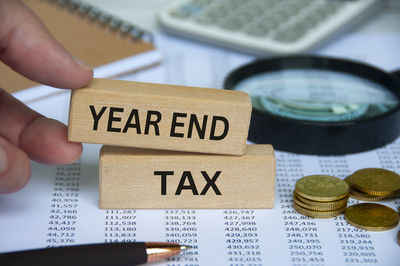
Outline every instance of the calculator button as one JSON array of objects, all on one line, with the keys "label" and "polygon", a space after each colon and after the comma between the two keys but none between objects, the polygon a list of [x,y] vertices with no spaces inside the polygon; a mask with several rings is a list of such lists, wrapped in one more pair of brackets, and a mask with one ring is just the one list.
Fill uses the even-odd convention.
[{"label": "calculator button", "polygon": [[266,25],[261,24],[257,24],[255,25],[250,25],[250,26],[243,29],[243,32],[247,33],[247,34],[259,37],[267,36],[270,32],[271,31],[271,27],[269,27]]},{"label": "calculator button", "polygon": [[243,25],[240,20],[232,18],[228,18],[230,19],[225,19],[221,21],[218,22],[218,25],[223,28],[229,30],[238,30],[242,28],[243,26]]},{"label": "calculator button", "polygon": [[301,38],[306,31],[306,29],[294,28],[293,29],[287,30],[282,30],[275,33],[272,37],[274,39],[278,41],[285,42],[292,42]]},{"label": "calculator button", "polygon": [[198,16],[192,19],[195,21],[201,24],[206,25],[210,25],[215,24],[216,20],[217,20],[216,17],[210,17],[203,15],[202,16]]}]

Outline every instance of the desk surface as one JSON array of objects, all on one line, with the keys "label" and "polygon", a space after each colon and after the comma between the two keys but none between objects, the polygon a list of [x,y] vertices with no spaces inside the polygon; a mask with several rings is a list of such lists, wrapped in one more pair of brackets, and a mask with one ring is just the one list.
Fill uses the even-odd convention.
[{"label": "desk surface", "polygon": [[[273,209],[247,210],[99,210],[98,158],[100,145],[84,144],[82,158],[71,166],[49,166],[32,163],[32,179],[22,191],[9,195],[0,195],[0,252],[5,251],[63,245],[100,242],[135,241],[169,241],[190,245],[194,248],[160,265],[345,265],[398,265],[399,246],[396,241],[399,228],[384,232],[368,232],[349,226],[342,215],[331,219],[313,219],[298,214],[292,207],[293,188],[297,179],[303,176],[319,173],[333,175],[342,178],[361,168],[378,167],[400,172],[400,138],[385,147],[372,151],[344,156],[307,156],[276,151],[277,165],[275,205]],[[156,67],[121,77],[121,79],[209,87],[218,87],[228,71],[253,59],[252,57],[163,35],[158,35],[158,44],[164,55],[163,63]],[[400,38],[392,33],[398,32],[399,18],[399,9],[389,9],[387,13],[379,15],[352,34],[347,35],[332,46],[328,45],[323,52],[335,55],[347,55],[355,58],[368,60],[380,66],[400,67],[400,57],[397,51]],[[29,106],[47,116],[66,122],[68,117],[69,94],[65,91],[58,91],[45,97],[29,98]],[[137,7],[134,22],[157,31],[154,16],[156,9],[152,4],[157,2],[161,8],[168,1],[143,1],[143,10],[139,11],[139,1],[133,1]],[[397,210],[400,206],[400,199],[381,202]],[[132,1],[110,1],[108,11],[117,10],[117,4]],[[125,8],[120,8],[122,17],[132,13]],[[109,1],[92,0],[99,6]],[[351,199],[348,204],[356,204],[359,200]],[[382,54],[382,50],[393,54]],[[377,46],[381,48],[377,53]]]}]

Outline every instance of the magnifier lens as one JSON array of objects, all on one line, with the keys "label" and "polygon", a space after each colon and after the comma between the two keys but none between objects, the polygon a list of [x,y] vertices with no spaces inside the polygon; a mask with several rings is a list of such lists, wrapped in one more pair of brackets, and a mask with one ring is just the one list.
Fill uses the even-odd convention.
[{"label": "magnifier lens", "polygon": [[399,106],[399,100],[397,96],[387,88],[366,78],[332,70],[304,69],[287,69],[276,71],[266,72],[254,75],[244,79],[235,85],[233,89],[247,92],[251,97],[254,109],[262,113],[298,120],[329,122],[336,122],[357,121],[372,118],[385,113]]}]

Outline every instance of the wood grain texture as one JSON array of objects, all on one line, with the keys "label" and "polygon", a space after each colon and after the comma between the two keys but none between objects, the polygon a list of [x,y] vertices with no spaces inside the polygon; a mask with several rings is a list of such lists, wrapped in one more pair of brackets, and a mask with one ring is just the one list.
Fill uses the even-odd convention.
[{"label": "wood grain texture", "polygon": [[272,208],[274,204],[275,180],[275,159],[272,145],[247,145],[246,153],[242,156],[219,155],[155,150],[148,149],[128,148],[112,146],[103,146],[100,153],[100,208],[105,209],[189,209],[236,208]]},{"label": "wood grain texture", "polygon": [[168,150],[221,154],[242,155],[245,151],[251,112],[251,102],[249,97],[245,92],[192,87],[101,79],[96,79],[86,88],[73,91],[71,97],[68,137],[70,141],[96,143],[118,146],[124,146]]}]

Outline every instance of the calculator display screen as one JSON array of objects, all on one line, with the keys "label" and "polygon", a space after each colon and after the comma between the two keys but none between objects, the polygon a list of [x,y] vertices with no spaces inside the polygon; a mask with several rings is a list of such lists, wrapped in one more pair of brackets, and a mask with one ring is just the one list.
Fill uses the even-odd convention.
[{"label": "calculator display screen", "polygon": [[399,100],[397,96],[384,86],[365,78],[342,72],[328,70],[306,69],[288,69],[257,74],[242,80],[233,89],[247,92],[251,97],[254,109],[260,112],[298,120],[329,122],[342,122],[369,119],[388,112],[396,108],[399,104]]}]

